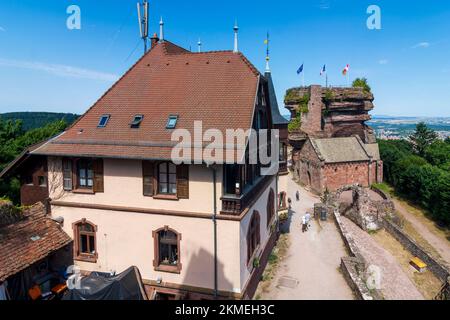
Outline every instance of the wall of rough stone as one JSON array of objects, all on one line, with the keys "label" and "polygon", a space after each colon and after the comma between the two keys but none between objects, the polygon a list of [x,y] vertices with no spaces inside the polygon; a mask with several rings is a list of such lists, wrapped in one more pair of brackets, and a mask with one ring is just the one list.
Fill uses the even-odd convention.
[{"label": "wall of rough stone", "polygon": [[313,136],[321,130],[322,112],[323,105],[322,98],[322,90],[321,86],[314,85],[309,88],[309,95],[310,97],[308,105],[308,112],[302,114],[302,124],[301,129],[309,135]]},{"label": "wall of rough stone", "polygon": [[323,170],[323,188],[331,191],[335,191],[343,186],[351,184],[359,184],[363,186],[369,186],[368,175],[368,162],[347,162],[349,163],[325,164]]},{"label": "wall of rough stone", "polygon": [[301,184],[310,187],[314,192],[321,193],[322,191],[322,180],[321,163],[311,144],[312,143],[308,140],[304,145],[297,159],[299,160],[294,164],[299,174],[298,179]]},{"label": "wall of rough stone", "polygon": [[445,282],[450,275],[450,267],[444,261],[440,261],[433,257],[428,253],[415,241],[408,236],[403,230],[388,219],[384,219],[384,226],[387,231],[396,239],[409,251],[415,256],[419,258],[427,264],[429,270],[438,278],[442,281]]}]

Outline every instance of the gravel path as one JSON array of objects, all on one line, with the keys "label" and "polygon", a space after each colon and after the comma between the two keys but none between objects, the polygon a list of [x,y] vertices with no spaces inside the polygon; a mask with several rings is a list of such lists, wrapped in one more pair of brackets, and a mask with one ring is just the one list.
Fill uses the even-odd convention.
[{"label": "gravel path", "polygon": [[[354,299],[353,294],[339,270],[341,256],[347,256],[344,245],[333,221],[325,222],[320,225],[316,222],[312,221],[310,230],[305,233],[301,232],[301,218],[307,210],[312,213],[314,204],[320,201],[318,197],[299,187],[294,181],[290,180],[288,187],[288,195],[292,200],[292,218],[288,226],[290,242],[290,246],[286,258],[281,264],[273,280],[268,292],[262,294],[261,299],[316,300],[347,300]],[[300,190],[300,202],[295,200],[295,191]]]},{"label": "gravel path", "polygon": [[351,234],[362,255],[366,260],[370,264],[377,266],[381,269],[381,290],[385,299],[388,300],[423,300],[424,298],[412,282],[404,272],[399,264],[393,256],[376,242],[369,234],[361,229],[349,219],[342,217],[342,222],[346,228]]},{"label": "gravel path", "polygon": [[[411,213],[397,200],[393,199],[396,208],[405,219],[409,221],[417,232],[435,249],[446,262],[450,265],[450,243],[447,239],[436,234],[432,229],[437,228],[432,225],[427,224],[422,221],[418,217]],[[422,219],[426,219],[424,216]]]}]

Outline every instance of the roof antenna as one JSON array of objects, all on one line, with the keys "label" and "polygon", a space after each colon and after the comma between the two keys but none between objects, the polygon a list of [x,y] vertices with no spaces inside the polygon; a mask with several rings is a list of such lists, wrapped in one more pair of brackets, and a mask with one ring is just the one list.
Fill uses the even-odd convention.
[{"label": "roof antenna", "polygon": [[202,52],[201,45],[202,47],[202,44],[200,38],[199,39],[197,45],[198,43],[198,51],[199,53]]},{"label": "roof antenna", "polygon": [[270,58],[269,53],[269,45],[270,41],[269,36],[269,32],[267,32],[267,36],[265,41],[266,47],[266,67],[265,72],[267,73],[271,73],[269,63]]},{"label": "roof antenna", "polygon": [[237,24],[237,20],[236,19],[235,24],[233,29],[234,31],[234,48],[233,52],[236,53],[238,52],[238,31],[239,29]]},{"label": "roof antenna", "polygon": [[163,31],[164,25],[163,18],[161,17],[160,21],[159,25],[160,23],[160,42],[163,42],[164,40],[164,29]]},{"label": "roof antenna", "polygon": [[139,25],[140,35],[143,40],[144,44],[144,55],[147,51],[148,27],[149,7],[148,1],[147,0],[143,0],[143,3],[138,2],[137,4],[138,20]]}]

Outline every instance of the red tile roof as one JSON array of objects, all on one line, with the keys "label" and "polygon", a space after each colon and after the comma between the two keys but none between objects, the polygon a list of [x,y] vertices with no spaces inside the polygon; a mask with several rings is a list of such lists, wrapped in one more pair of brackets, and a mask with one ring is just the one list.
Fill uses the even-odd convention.
[{"label": "red tile roof", "polygon": [[[4,281],[9,277],[23,270],[34,263],[39,261],[47,256],[51,253],[69,244],[72,240],[60,227],[57,223],[49,218],[45,213],[43,204],[37,204],[24,212],[24,219],[0,228],[0,283]],[[35,241],[30,239],[35,236],[41,237]]]},{"label": "red tile roof", "polygon": [[[167,41],[158,44],[145,55],[74,124],[66,132],[34,151],[35,154],[93,156],[159,159],[170,159],[172,130],[165,129],[169,115],[178,115],[177,129],[182,128],[189,130],[193,134],[194,121],[201,120],[203,124],[203,131],[213,127],[225,133],[226,128],[248,130],[251,126],[260,73],[242,54],[224,51],[197,53],[190,52]],[[144,118],[139,129],[130,128],[130,123],[135,114],[143,114]],[[96,128],[102,114],[107,114],[111,116],[105,128]]]}]

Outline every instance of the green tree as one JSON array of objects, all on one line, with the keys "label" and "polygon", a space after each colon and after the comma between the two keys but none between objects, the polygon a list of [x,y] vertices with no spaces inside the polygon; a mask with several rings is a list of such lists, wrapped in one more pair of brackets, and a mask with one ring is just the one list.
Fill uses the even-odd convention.
[{"label": "green tree", "polygon": [[435,142],[430,145],[431,146],[426,147],[424,154],[425,159],[431,164],[437,166],[441,168],[445,166],[450,163],[450,144],[442,141],[435,141]]},{"label": "green tree", "polygon": [[438,137],[435,131],[428,128],[424,122],[421,122],[416,125],[416,129],[414,133],[408,137],[409,138],[414,147],[414,151],[420,156],[424,156],[425,149],[436,141]]},{"label": "green tree", "polygon": [[356,88],[359,87],[363,88],[363,91],[367,93],[371,93],[371,88],[366,78],[357,78],[353,81],[352,86],[352,87]]}]

